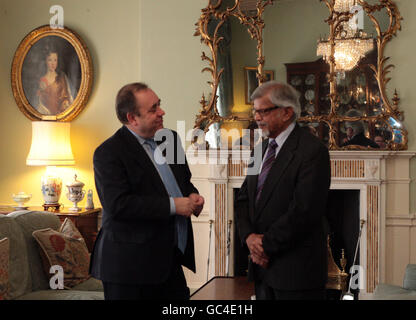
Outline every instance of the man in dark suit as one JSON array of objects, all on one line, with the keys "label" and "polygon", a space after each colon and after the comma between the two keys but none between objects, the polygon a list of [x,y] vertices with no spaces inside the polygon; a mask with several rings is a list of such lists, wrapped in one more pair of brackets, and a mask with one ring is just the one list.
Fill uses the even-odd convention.
[{"label": "man in dark suit", "polygon": [[[96,186],[103,209],[102,226],[97,237],[91,257],[91,275],[103,281],[105,299],[189,299],[189,292],[182,268],[182,264],[195,272],[193,233],[190,215],[198,216],[202,209],[204,200],[190,181],[191,175],[181,144],[176,132],[163,128],[163,117],[165,113],[161,108],[161,101],[155,92],[142,83],[132,83],[121,88],[116,99],[116,113],[123,126],[111,137],[99,146],[94,152],[94,169]],[[157,146],[159,136],[165,136],[163,146],[167,152],[164,156],[161,147]]]},{"label": "man in dark suit", "polygon": [[[347,136],[341,147],[352,145],[362,146],[366,147],[377,148],[381,148],[378,144],[371,140],[366,137],[364,133],[364,123],[361,121],[347,121],[343,124],[346,131]],[[349,117],[359,117],[363,115],[359,111],[355,109],[350,109],[345,115]]]},{"label": "man in dark suit", "polygon": [[254,117],[265,138],[263,142],[263,159],[254,159],[254,163],[260,161],[259,169],[256,174],[247,175],[236,199],[235,207],[240,237],[250,250],[249,278],[254,280],[256,299],[324,299],[327,276],[327,258],[326,235],[324,229],[324,220],[328,190],[330,185],[330,162],[328,149],[308,130],[300,128],[295,122],[300,113],[299,95],[294,88],[286,84],[270,81],[257,88],[252,95]]}]

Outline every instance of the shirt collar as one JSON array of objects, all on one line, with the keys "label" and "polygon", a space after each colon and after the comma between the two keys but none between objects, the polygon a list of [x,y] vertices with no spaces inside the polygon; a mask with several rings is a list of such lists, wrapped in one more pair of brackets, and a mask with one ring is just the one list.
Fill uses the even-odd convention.
[{"label": "shirt collar", "polygon": [[[280,147],[282,147],[285,142],[292,131],[294,130],[296,121],[294,121],[283,131],[275,138],[275,140],[280,149]],[[269,138],[269,144],[272,139],[273,138]]]},{"label": "shirt collar", "polygon": [[126,127],[137,139],[140,143],[142,145],[149,139],[146,139],[144,138],[139,135],[126,126]]}]

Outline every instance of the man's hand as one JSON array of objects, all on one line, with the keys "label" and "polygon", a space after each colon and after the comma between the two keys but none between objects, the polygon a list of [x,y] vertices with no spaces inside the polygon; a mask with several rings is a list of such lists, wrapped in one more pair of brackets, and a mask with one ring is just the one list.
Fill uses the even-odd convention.
[{"label": "man's hand", "polygon": [[246,242],[249,250],[250,252],[251,258],[254,263],[258,264],[264,268],[268,268],[267,267],[269,261],[269,257],[265,254],[263,247],[262,240],[264,235],[262,234],[256,234],[252,233],[246,238]]},{"label": "man's hand", "polygon": [[191,199],[187,197],[184,197],[180,198],[174,198],[174,201],[176,210],[176,214],[181,215],[189,218],[196,209],[196,205],[195,207],[193,200],[192,202]]},{"label": "man's hand", "polygon": [[268,258],[260,257],[256,255],[252,254],[250,254],[250,257],[253,262],[259,265],[263,268],[266,269],[268,266],[269,260]]},{"label": "man's hand", "polygon": [[203,208],[204,202],[204,198],[198,194],[194,193],[193,193],[189,195],[189,198],[192,202],[195,208],[193,214],[197,217],[198,217]]},{"label": "man's hand", "polygon": [[263,235],[262,234],[258,234],[252,233],[246,238],[246,242],[249,250],[251,254],[255,255],[259,257],[264,257],[265,255],[264,250],[262,244]]}]

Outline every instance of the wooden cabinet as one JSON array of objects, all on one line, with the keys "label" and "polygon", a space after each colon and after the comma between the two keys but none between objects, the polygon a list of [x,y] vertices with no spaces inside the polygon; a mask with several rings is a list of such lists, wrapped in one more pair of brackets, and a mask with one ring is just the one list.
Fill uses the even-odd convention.
[{"label": "wooden cabinet", "polygon": [[[329,114],[330,110],[330,102],[329,95],[330,91],[329,76],[329,65],[322,60],[324,59],[319,59],[313,62],[294,63],[285,64],[287,73],[287,83],[292,85],[300,94],[299,100],[301,107],[301,117],[318,115]],[[309,123],[308,125],[314,134],[315,134],[325,143],[327,143],[329,139],[329,130],[327,126],[322,123]]]},{"label": "wooden cabinet", "polygon": [[320,59],[313,62],[293,63],[285,64],[287,73],[287,83],[291,84],[300,94],[301,116],[313,115],[328,114],[330,110],[329,91],[329,80],[327,75],[329,71],[329,65]]},{"label": "wooden cabinet", "polygon": [[[70,218],[84,238],[89,251],[91,252],[95,241],[97,236],[98,226],[98,216],[101,211],[101,208],[89,209],[83,209],[78,212],[73,212],[63,209],[59,211],[53,213],[58,216],[62,223],[66,218]],[[7,214],[16,210],[11,206],[0,206],[0,214]],[[26,210],[44,211],[43,207],[30,207]]]}]

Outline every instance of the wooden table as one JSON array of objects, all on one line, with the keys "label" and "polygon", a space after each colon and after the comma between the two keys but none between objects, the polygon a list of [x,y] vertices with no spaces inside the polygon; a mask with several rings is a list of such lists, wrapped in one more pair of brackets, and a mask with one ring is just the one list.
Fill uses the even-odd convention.
[{"label": "wooden table", "polygon": [[214,277],[192,294],[190,300],[251,300],[251,296],[254,295],[254,282],[248,282],[247,277]]},{"label": "wooden table", "polygon": [[[47,211],[56,214],[62,222],[67,218],[71,219],[84,238],[89,251],[91,252],[97,235],[98,223],[98,215],[101,211],[101,208],[89,209],[82,208],[82,210],[77,212],[71,212],[64,208],[64,209],[57,211]],[[0,214],[7,214],[17,210],[12,206],[8,206],[0,205]],[[25,210],[40,211],[44,211],[43,207],[29,207]]]}]

